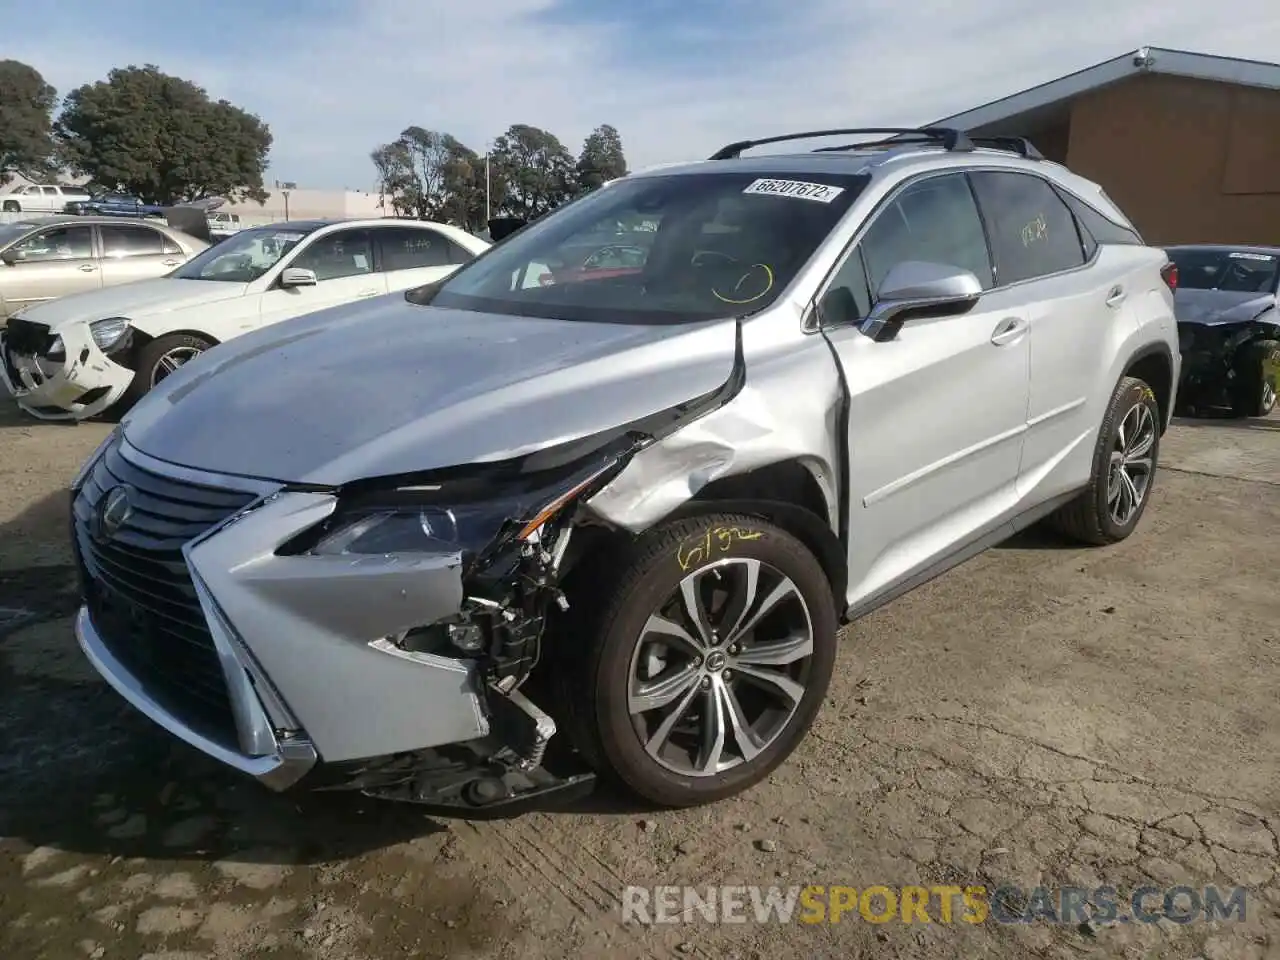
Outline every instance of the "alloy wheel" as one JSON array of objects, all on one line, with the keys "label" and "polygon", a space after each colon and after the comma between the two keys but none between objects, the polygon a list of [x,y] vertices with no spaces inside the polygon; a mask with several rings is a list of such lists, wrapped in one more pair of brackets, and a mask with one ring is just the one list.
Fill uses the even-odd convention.
[{"label": "alloy wheel", "polygon": [[1154,468],[1153,451],[1157,433],[1156,420],[1149,405],[1143,402],[1133,405],[1120,422],[1110,460],[1107,491],[1108,507],[1112,521],[1119,526],[1127,525],[1142,505],[1149,488]]},{"label": "alloy wheel", "polygon": [[153,387],[170,374],[189,361],[203,352],[200,348],[190,346],[174,347],[161,356],[153,368],[151,382]]},{"label": "alloy wheel", "polygon": [[1276,389],[1270,380],[1265,380],[1262,388],[1261,405],[1261,409],[1264,413],[1269,413],[1275,405],[1277,397]]},{"label": "alloy wheel", "polygon": [[728,558],[689,573],[643,627],[632,654],[628,676],[628,710],[634,728],[649,757],[668,770],[682,776],[707,777],[721,774],[756,758],[781,736],[798,708],[809,683],[814,647],[813,622],[806,602],[793,581],[768,563],[750,558]]}]

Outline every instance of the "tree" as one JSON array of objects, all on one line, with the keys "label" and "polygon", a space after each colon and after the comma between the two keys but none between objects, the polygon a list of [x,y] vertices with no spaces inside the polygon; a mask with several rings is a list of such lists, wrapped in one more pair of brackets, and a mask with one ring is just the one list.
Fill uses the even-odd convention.
[{"label": "tree", "polygon": [[26,64],[12,60],[0,60],[0,184],[7,183],[14,171],[38,180],[53,170],[54,142],[52,136],[52,113],[57,101],[56,90],[46,82],[38,71]]},{"label": "tree", "polygon": [[627,172],[627,166],[619,133],[613,126],[605,124],[596,128],[586,139],[577,163],[576,171],[579,189],[584,192],[596,189],[611,180],[624,176]]},{"label": "tree", "polygon": [[84,85],[68,95],[54,130],[68,162],[77,170],[114,189],[135,194],[147,202],[165,204],[219,196],[234,200],[249,198],[264,202],[268,195],[262,184],[273,136],[261,119],[224,100],[212,101],[202,87],[149,66],[112,69],[106,80]]},{"label": "tree", "polygon": [[370,156],[377,170],[383,199],[390,199],[393,208],[398,214],[433,220],[443,219],[445,208],[456,206],[450,193],[461,171],[458,164],[474,154],[450,134],[431,131],[415,125],[403,130],[395,142],[377,147]]},{"label": "tree", "polygon": [[576,190],[576,172],[574,158],[559,140],[549,132],[529,125],[514,124],[496,141],[491,157],[491,168],[502,180],[505,186],[502,204],[495,204],[495,212],[532,220],[550,211],[570,198]]}]

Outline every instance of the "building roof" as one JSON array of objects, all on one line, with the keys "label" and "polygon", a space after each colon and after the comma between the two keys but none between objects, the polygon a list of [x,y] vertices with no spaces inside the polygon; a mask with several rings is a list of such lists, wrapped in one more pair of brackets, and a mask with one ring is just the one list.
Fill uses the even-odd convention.
[{"label": "building roof", "polygon": [[931,125],[983,132],[990,126],[1003,126],[1015,121],[1026,127],[1061,110],[1070,101],[1082,95],[1139,75],[1154,74],[1191,78],[1268,89],[1280,90],[1280,64],[1223,57],[1156,47],[1144,47],[1065,76],[935,122]]}]

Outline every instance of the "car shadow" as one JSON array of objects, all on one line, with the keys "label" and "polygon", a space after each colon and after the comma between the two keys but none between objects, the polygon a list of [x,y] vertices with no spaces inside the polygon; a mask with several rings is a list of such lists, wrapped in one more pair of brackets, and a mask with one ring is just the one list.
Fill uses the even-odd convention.
[{"label": "car shadow", "polygon": [[1228,414],[1216,414],[1211,416],[1197,417],[1175,417],[1172,423],[1180,427],[1194,429],[1211,428],[1216,430],[1229,429],[1251,431],[1280,431],[1280,420],[1270,416],[1266,418],[1237,418]]}]

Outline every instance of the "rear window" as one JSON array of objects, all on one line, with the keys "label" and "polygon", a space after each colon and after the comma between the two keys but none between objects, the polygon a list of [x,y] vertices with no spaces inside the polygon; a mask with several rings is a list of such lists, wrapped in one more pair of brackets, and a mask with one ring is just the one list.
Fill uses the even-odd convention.
[{"label": "rear window", "polygon": [[1216,290],[1232,292],[1255,292],[1260,294],[1272,292],[1276,289],[1280,265],[1280,256],[1261,252],[1242,250],[1173,249],[1168,251],[1171,261],[1178,266],[1178,288],[1183,289]]},{"label": "rear window", "polygon": [[865,187],[868,177],[821,173],[764,176],[736,171],[621,179],[557,210],[486,252],[429,294],[431,304],[457,309],[568,320],[649,324],[690,322],[751,314],[771,305],[787,287]]}]

